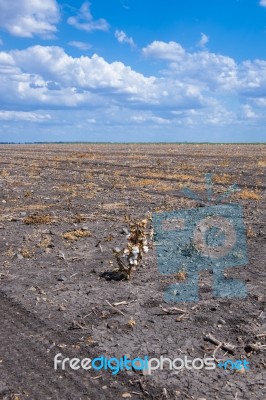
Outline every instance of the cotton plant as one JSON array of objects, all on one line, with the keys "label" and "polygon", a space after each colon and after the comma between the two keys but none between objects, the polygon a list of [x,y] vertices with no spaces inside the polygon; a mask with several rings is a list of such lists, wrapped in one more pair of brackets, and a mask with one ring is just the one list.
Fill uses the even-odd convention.
[{"label": "cotton plant", "polygon": [[137,269],[141,264],[144,254],[148,253],[149,249],[149,239],[152,239],[153,233],[152,228],[148,233],[147,227],[149,220],[145,219],[138,221],[133,221],[130,217],[126,217],[126,221],[130,228],[127,235],[127,243],[126,247],[122,249],[116,248],[113,250],[116,261],[118,265],[118,271],[124,275],[127,279],[131,279],[131,275],[133,270]]}]

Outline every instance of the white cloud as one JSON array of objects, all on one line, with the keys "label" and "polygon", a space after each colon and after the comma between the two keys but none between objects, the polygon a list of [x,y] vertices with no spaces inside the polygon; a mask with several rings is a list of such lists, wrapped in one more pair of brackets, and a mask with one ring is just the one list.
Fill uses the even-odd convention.
[{"label": "white cloud", "polygon": [[237,64],[232,58],[203,50],[192,53],[187,52],[179,43],[173,42],[166,43],[159,41],[155,41],[142,50],[144,55],[154,58],[164,60],[168,62],[168,68],[163,72],[167,75],[173,76],[183,82],[195,84],[195,82],[202,88],[207,87],[212,90],[216,88],[231,90],[235,89],[237,82]]},{"label": "white cloud", "polygon": [[266,7],[266,0],[260,0],[260,5],[264,7]]},{"label": "white cloud", "polygon": [[86,56],[76,57],[69,56],[62,48],[53,46],[35,46],[22,50],[17,50],[9,52],[0,52],[0,96],[3,108],[11,110],[27,110],[44,109],[87,108],[88,110],[107,109],[112,106],[122,106],[130,110],[146,110],[152,112],[156,117],[165,118],[160,114],[163,109],[167,112],[181,109],[191,109],[203,107],[206,103],[197,85],[189,84],[170,78],[157,78],[153,76],[147,77],[120,62],[109,63],[102,58],[95,54],[91,57]]},{"label": "white cloud", "polygon": [[254,111],[250,105],[248,104],[244,104],[246,105],[242,105],[242,115],[244,119],[256,119],[258,116]]},{"label": "white cloud", "polygon": [[240,87],[239,89],[242,94],[251,97],[266,97],[266,60],[256,60],[252,61],[248,60],[243,63],[240,69]]},{"label": "white cloud", "polygon": [[97,20],[94,20],[92,15],[90,11],[90,3],[86,1],[87,2],[84,2],[76,16],[69,17],[67,21],[68,23],[78,29],[83,30],[89,32],[96,30],[108,31],[109,29],[109,25],[107,21],[105,19],[101,18]]},{"label": "white cloud", "polygon": [[119,43],[126,43],[130,45],[132,47],[136,46],[135,45],[134,41],[132,37],[128,37],[125,33],[125,32],[121,30],[122,31],[116,30],[115,32],[115,36],[117,39]]},{"label": "white cloud", "polygon": [[198,46],[204,48],[209,41],[209,37],[206,34],[202,33],[201,34],[201,38],[198,43]]},{"label": "white cloud", "polygon": [[169,124],[170,122],[168,119],[160,117],[155,116],[151,114],[146,114],[142,113],[139,115],[135,115],[131,116],[130,120],[139,124],[150,122],[157,124],[163,125],[164,124]]},{"label": "white cloud", "polygon": [[5,111],[0,110],[0,120],[9,121],[24,121],[35,122],[39,122],[52,119],[50,114],[44,114],[31,112],[17,111]]},{"label": "white cloud", "polygon": [[57,30],[56,27],[60,17],[58,4],[57,4],[56,0],[12,0],[12,2],[4,0],[0,0],[0,27],[4,29],[14,36],[27,37],[40,36],[43,38],[47,38],[52,37]]},{"label": "white cloud", "polygon": [[[54,124],[54,116],[61,112],[58,121],[77,119],[82,127],[90,129],[103,127],[120,126],[156,127],[163,126],[165,130],[183,126],[193,129],[209,126],[216,128],[247,122],[253,126],[264,118],[266,106],[266,61],[260,60],[237,63],[234,59],[206,51],[188,52],[178,43],[153,42],[147,48],[146,54],[165,61],[165,70],[155,76],[146,76],[118,61],[110,63],[98,55],[74,57],[67,54],[63,48],[55,46],[35,46],[22,50],[4,51],[0,52],[0,78],[1,120],[47,121]],[[67,108],[71,108],[71,113],[63,112]],[[53,115],[50,119],[44,115]]]},{"label": "white cloud", "polygon": [[147,57],[149,57],[157,59],[161,59],[170,61],[171,60],[175,61],[178,60],[182,60],[185,54],[185,51],[180,44],[172,41],[168,42],[168,43],[160,41],[155,41],[150,44],[147,47],[143,48],[143,54]]},{"label": "white cloud", "polygon": [[71,41],[67,43],[69,44],[69,45],[85,51],[91,48],[92,46],[89,44],[85,42],[75,41]]},{"label": "white cloud", "polygon": [[107,95],[109,91],[114,94],[126,94],[129,96],[137,96],[140,98],[144,98],[152,88],[155,78],[152,77],[148,78],[126,66],[121,62],[108,63],[101,57],[95,54],[91,57],[84,56],[75,58],[67,55],[62,48],[54,46],[45,47],[41,46],[34,46],[24,50],[11,52],[15,64],[25,71],[41,76],[44,80],[58,82],[63,88],[73,88],[81,90],[86,90],[101,91],[105,89]]}]

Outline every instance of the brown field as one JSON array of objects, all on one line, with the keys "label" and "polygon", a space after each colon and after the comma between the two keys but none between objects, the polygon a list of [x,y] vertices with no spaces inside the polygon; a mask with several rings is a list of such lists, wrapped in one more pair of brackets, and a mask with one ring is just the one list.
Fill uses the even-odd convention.
[{"label": "brown field", "polygon": [[[266,145],[148,144],[45,144],[41,145],[0,145],[0,322],[0,399],[34,400],[123,399],[191,399],[196,400],[265,399],[266,299],[266,258],[266,198]],[[226,270],[227,278],[239,278],[247,284],[248,296],[243,299],[219,299],[212,296],[211,270],[200,274],[200,301],[196,303],[164,303],[163,290],[172,283],[186,280],[186,271],[181,271],[175,276],[161,275],[156,266],[155,245],[144,258],[143,265],[133,273],[132,280],[108,281],[101,277],[102,273],[111,269],[115,262],[112,252],[113,247],[124,246],[127,240],[123,228],[127,227],[125,216],[137,218],[151,217],[154,212],[188,209],[209,204],[205,199],[201,202],[185,197],[181,189],[188,187],[206,199],[204,176],[212,172],[215,194],[222,194],[235,182],[241,190],[229,197],[225,202],[240,203],[244,208],[249,261],[248,265]],[[102,355],[119,358],[125,355],[132,358],[145,356],[174,358],[186,355],[192,358],[210,357],[214,354],[217,359],[247,359],[250,364],[250,371],[239,373],[219,368],[212,370],[183,370],[177,374],[166,369],[148,374],[137,371],[124,371],[115,376],[107,371],[53,371],[53,357],[60,352],[66,357],[94,357]],[[234,346],[234,355],[226,354],[225,348],[203,340],[210,333],[222,343],[229,343]]]}]

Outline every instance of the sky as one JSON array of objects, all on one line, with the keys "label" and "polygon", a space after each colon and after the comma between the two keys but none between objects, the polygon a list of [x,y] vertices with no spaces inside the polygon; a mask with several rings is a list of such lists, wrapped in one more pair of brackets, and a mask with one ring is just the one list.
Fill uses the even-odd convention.
[{"label": "sky", "polygon": [[0,142],[68,141],[149,142],[266,142],[266,0],[145,0],[22,0],[0,0]]}]

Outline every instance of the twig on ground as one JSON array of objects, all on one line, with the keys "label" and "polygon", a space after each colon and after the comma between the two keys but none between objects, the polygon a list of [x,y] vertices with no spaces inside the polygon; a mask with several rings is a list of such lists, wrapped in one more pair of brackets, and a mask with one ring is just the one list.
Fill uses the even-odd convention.
[{"label": "twig on ground", "polygon": [[235,350],[235,346],[229,343],[222,342],[214,337],[212,334],[207,334],[206,336],[205,334],[204,340],[206,340],[218,346],[221,345],[220,347],[224,350],[231,354],[234,354]]},{"label": "twig on ground", "polygon": [[257,338],[261,338],[266,337],[266,332],[262,332],[264,333],[257,334],[256,337]]},{"label": "twig on ground", "polygon": [[266,345],[261,345],[260,343],[256,343],[254,344],[247,344],[249,345],[245,346],[246,352],[250,353],[252,351],[259,351],[265,349],[266,349]]},{"label": "twig on ground", "polygon": [[119,313],[123,315],[124,317],[125,315],[125,313],[124,313],[116,307],[111,304],[107,299],[106,302],[108,305]]},{"label": "twig on ground", "polygon": [[176,319],[178,321],[185,317],[183,316],[188,316],[189,312],[186,310],[174,307],[171,307],[167,309],[162,306],[159,307],[162,309],[163,313],[158,313],[154,315],[158,316],[169,315],[174,315],[178,313],[182,313],[182,315]]},{"label": "twig on ground", "polygon": [[176,312],[181,313],[187,314],[189,312],[186,310],[175,307],[171,307],[167,309],[162,306],[160,306],[163,311],[168,314],[171,314]]},{"label": "twig on ground", "polygon": [[188,314],[183,314],[181,315],[175,319],[177,320],[175,321],[179,322],[185,318],[188,318]]},{"label": "twig on ground", "polygon": [[98,375],[100,376],[92,377],[90,378],[93,380],[94,380],[98,379],[102,377],[102,375]]},{"label": "twig on ground", "polygon": [[215,354],[216,356],[217,351],[222,347],[222,343],[221,343],[214,349],[216,350],[214,350],[212,355],[216,362],[218,362],[218,359],[217,361]]}]

